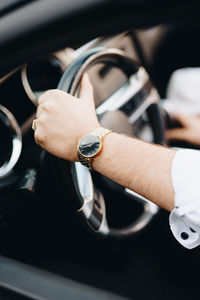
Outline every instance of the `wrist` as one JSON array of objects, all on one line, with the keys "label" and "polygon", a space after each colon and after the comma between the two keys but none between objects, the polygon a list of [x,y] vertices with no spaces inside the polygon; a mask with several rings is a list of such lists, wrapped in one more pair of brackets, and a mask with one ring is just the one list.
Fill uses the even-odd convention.
[{"label": "wrist", "polygon": [[109,163],[109,162],[115,154],[117,147],[119,147],[119,144],[121,136],[119,134],[112,132],[111,133],[105,136],[103,142],[102,149],[100,153],[94,157],[93,162],[93,169],[97,171],[98,171],[102,168],[102,164],[105,168]]}]

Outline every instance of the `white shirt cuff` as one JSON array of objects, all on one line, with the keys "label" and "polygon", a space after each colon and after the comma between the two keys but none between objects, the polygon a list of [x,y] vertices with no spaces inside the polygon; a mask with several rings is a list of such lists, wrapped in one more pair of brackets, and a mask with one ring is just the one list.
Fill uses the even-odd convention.
[{"label": "white shirt cuff", "polygon": [[191,249],[199,245],[200,245],[200,151],[187,149],[182,150],[178,150],[175,155],[172,164],[171,174],[172,178],[172,182],[174,189],[175,197],[174,201],[175,203],[175,207],[170,214],[169,223],[170,221],[170,227],[175,238],[186,248]]}]

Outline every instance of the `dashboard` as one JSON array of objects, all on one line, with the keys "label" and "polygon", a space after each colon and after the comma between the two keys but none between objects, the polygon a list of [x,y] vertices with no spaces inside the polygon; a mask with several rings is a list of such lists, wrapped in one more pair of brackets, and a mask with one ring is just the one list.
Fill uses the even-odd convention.
[{"label": "dashboard", "polygon": [[[76,49],[67,48],[36,60],[33,60],[19,67],[7,75],[0,79],[0,91],[1,97],[0,104],[4,110],[4,115],[0,119],[0,130],[3,141],[3,146],[1,151],[0,164],[0,177],[5,177],[10,174],[17,163],[26,140],[26,134],[31,132],[31,124],[35,114],[37,105],[37,99],[45,90],[57,88],[58,83],[63,73],[74,59],[86,50],[99,46],[107,48],[116,48],[121,50],[128,56],[134,59],[137,64],[139,60],[133,41],[131,33],[126,32],[119,35],[107,38],[98,38]],[[96,107],[100,105],[126,82],[126,78],[122,71],[114,67],[102,64],[100,64],[88,70],[95,92],[94,96]],[[149,141],[153,139],[152,131],[148,125],[147,117],[145,116],[137,120],[132,128],[129,128],[128,133],[139,137]],[[114,129],[120,132],[123,125],[119,123]],[[124,113],[129,114],[129,108],[124,107]]]}]

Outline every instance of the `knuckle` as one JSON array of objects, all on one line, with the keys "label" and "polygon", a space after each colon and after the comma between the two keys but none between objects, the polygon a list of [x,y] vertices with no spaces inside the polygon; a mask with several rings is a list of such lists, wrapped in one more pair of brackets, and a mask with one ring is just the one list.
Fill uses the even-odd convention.
[{"label": "knuckle", "polygon": [[38,103],[39,105],[48,99],[49,91],[44,92],[42,95],[40,95],[38,99]]},{"label": "knuckle", "polygon": [[40,130],[36,129],[35,134],[34,132],[34,137],[37,144],[42,145],[43,143],[43,135],[42,135]]},{"label": "knuckle", "polygon": [[45,130],[43,130],[40,126],[39,130],[38,127],[34,133],[34,136],[36,143],[40,145],[41,147],[45,148],[45,146],[47,143],[47,135]]},{"label": "knuckle", "polygon": [[39,105],[40,104],[44,102],[53,96],[55,96],[57,94],[58,90],[54,89],[50,90],[45,91],[39,98],[38,101]]},{"label": "knuckle", "polygon": [[44,112],[45,113],[42,113],[38,119],[38,124],[41,128],[45,128],[46,124],[47,126],[48,120],[48,114]]},{"label": "knuckle", "polygon": [[50,98],[44,102],[41,103],[38,108],[38,111],[42,113],[47,112],[49,112],[52,108],[53,104],[52,106],[53,102],[51,98]]},{"label": "knuckle", "polygon": [[44,111],[48,113],[52,113],[50,112],[54,111],[55,106],[54,103],[55,103],[53,99],[49,99],[48,101],[43,104],[43,109],[42,107],[43,111]]}]

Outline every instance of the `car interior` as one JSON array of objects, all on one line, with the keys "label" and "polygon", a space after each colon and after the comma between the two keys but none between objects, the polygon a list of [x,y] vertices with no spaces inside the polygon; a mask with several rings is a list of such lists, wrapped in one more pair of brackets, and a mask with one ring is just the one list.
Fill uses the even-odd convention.
[{"label": "car interior", "polygon": [[35,118],[39,96],[48,89],[60,89],[78,97],[81,76],[87,72],[93,84],[96,112],[102,126],[109,128],[116,132],[168,147],[199,148],[184,142],[166,142],[164,130],[178,126],[173,121],[163,105],[169,80],[174,71],[181,68],[200,66],[200,44],[198,40],[200,29],[198,1],[117,0],[114,2],[110,0],[2,0],[0,4],[0,130],[1,137],[0,166],[0,299],[45,299],[118,299],[153,300],[198,299],[198,283],[199,249],[189,250],[182,247],[174,238],[169,227],[169,213],[160,208],[142,196],[115,183],[102,175],[90,171],[78,163],[73,163],[54,157],[35,143],[32,123]]}]

